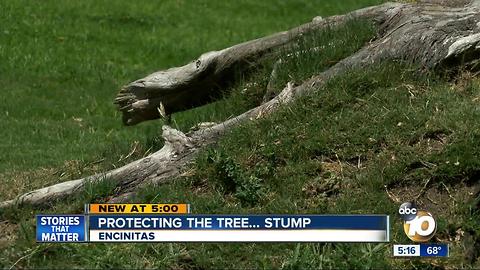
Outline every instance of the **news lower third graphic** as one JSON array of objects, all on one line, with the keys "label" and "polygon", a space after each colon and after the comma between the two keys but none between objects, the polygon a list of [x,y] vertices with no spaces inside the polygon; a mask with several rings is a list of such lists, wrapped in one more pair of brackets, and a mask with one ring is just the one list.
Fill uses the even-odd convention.
[{"label": "news lower third graphic", "polygon": [[389,242],[389,215],[233,215],[208,215],[190,214],[190,206],[186,204],[91,204],[85,206],[85,215],[37,215],[37,242],[372,242]]},{"label": "news lower third graphic", "polygon": [[394,257],[449,257],[449,248],[448,244],[440,243],[425,243],[432,239],[436,232],[437,227],[435,218],[429,211],[418,209],[417,205],[413,202],[406,202],[401,205],[398,212],[403,222],[402,226],[404,232],[409,239],[418,244],[405,244],[407,245],[400,244],[393,245],[393,253]]}]

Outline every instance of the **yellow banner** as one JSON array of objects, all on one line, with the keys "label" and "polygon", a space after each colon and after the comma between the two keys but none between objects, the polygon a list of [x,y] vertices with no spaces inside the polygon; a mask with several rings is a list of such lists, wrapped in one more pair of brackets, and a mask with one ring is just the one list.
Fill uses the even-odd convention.
[{"label": "yellow banner", "polygon": [[90,204],[86,206],[89,214],[186,214],[190,212],[190,204]]}]

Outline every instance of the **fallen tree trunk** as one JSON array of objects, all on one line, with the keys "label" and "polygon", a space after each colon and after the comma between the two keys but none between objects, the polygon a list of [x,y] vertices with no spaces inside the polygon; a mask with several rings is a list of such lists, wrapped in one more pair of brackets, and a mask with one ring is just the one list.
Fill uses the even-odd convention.
[{"label": "fallen tree trunk", "polygon": [[[453,7],[428,3],[410,4],[390,3],[357,11],[347,16],[336,16],[325,19],[325,23],[343,23],[352,15],[376,21],[379,25],[378,38],[367,45],[356,53],[339,62],[329,69],[313,77],[297,87],[290,84],[277,96],[271,100],[234,118],[212,127],[185,134],[165,126],[162,130],[166,145],[154,154],[109,172],[51,186],[21,195],[15,199],[0,203],[1,208],[23,203],[36,205],[62,198],[79,191],[86,183],[102,181],[106,179],[115,181],[123,194],[119,195],[119,199],[129,198],[137,188],[149,184],[156,184],[165,182],[180,175],[181,169],[192,160],[196,153],[206,146],[216,142],[225,131],[243,122],[260,118],[273,112],[285,104],[306,93],[320,89],[327,80],[355,68],[367,67],[385,60],[400,60],[418,63],[423,69],[449,72],[462,68],[476,69],[480,51],[480,0],[476,0],[465,6]],[[259,40],[244,43],[222,51],[203,55],[198,66],[194,62],[186,66],[152,74],[141,82],[137,81],[123,90],[119,103],[131,108],[123,112],[128,124],[133,124],[149,119],[158,118],[157,108],[153,104],[162,102],[167,110],[172,110],[169,104],[178,94],[177,105],[193,105],[181,98],[191,92],[202,92],[203,83],[217,84],[223,78],[219,76],[229,68],[211,69],[215,67],[225,67],[249,57],[263,53],[273,48],[270,44],[282,45],[291,40],[285,32],[266,38],[268,42]],[[280,37],[283,42],[274,42]],[[156,116],[149,110],[155,110]],[[256,46],[264,43],[270,45]]]}]

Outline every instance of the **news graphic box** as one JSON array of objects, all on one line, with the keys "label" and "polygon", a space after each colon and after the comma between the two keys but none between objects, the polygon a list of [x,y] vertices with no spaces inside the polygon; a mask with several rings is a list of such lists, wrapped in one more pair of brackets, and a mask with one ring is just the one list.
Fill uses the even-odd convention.
[{"label": "news graphic box", "polygon": [[87,230],[86,217],[83,215],[36,215],[36,241],[45,243],[50,242],[50,243],[57,242],[83,242],[87,241]]},{"label": "news graphic box", "polygon": [[398,245],[398,244],[393,246],[393,253],[394,257],[416,257],[420,256],[420,245]]},{"label": "news graphic box", "polygon": [[447,244],[420,244],[420,256],[423,257],[448,257],[449,255],[449,245]]},{"label": "news graphic box", "polygon": [[449,257],[449,248],[448,244],[427,244],[421,243],[423,244],[419,244],[401,245],[401,244],[393,246],[393,253],[394,257]]},{"label": "news graphic box", "polygon": [[91,242],[389,242],[389,217],[381,215],[245,215],[90,215],[89,220],[89,236]]},{"label": "news graphic box", "polygon": [[86,213],[91,214],[186,214],[190,213],[190,204],[86,204]]}]

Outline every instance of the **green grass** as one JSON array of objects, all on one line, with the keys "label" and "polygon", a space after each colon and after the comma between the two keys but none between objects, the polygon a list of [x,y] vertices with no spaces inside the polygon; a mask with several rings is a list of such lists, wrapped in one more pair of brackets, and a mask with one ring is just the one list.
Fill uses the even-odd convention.
[{"label": "green grass", "polygon": [[[480,238],[478,179],[480,169],[479,116],[480,82],[466,73],[455,82],[449,82],[433,74],[418,74],[415,67],[401,63],[385,63],[365,70],[354,70],[329,82],[324,87],[265,119],[247,123],[231,131],[216,145],[201,152],[189,170],[189,176],[178,178],[164,185],[142,189],[136,200],[146,202],[190,202],[194,213],[225,214],[252,213],[374,213],[391,215],[393,243],[408,243],[395,212],[400,204],[391,199],[397,197],[403,202],[419,195],[419,203],[434,213],[439,225],[435,240],[450,242],[452,256],[447,260],[391,260],[391,244],[194,244],[35,244],[34,213],[82,213],[84,203],[102,201],[115,191],[111,182],[90,185],[79,195],[38,210],[29,208],[9,209],[0,214],[0,219],[13,224],[16,240],[0,244],[0,267],[35,268],[173,268],[177,269],[244,268],[419,268],[440,266],[458,268],[480,268],[478,249]],[[163,144],[158,138],[161,122],[154,121],[128,128],[123,127],[111,102],[118,88],[124,83],[155,70],[185,63],[202,53],[294,26],[315,16],[340,13],[380,1],[290,1],[272,4],[267,1],[212,2],[194,1],[130,2],[76,1],[52,2],[3,1],[0,5],[5,16],[0,18],[4,30],[0,35],[0,79],[7,102],[0,105],[5,113],[0,119],[4,125],[0,169],[5,177],[0,199],[22,191],[114,167],[158,149]],[[279,89],[289,81],[299,83],[356,51],[373,37],[373,27],[363,22],[351,22],[346,25],[305,37],[301,43],[304,48],[319,47],[319,51],[302,53],[297,57],[284,57],[275,89]],[[254,106],[261,101],[275,59],[264,59],[264,67],[232,88],[231,94],[216,103],[173,115],[173,125],[183,131],[202,121],[220,121]]]},{"label": "green grass", "polygon": [[[7,0],[0,3],[1,14],[0,19],[0,83],[2,90],[2,98],[0,120],[2,124],[0,150],[0,177],[10,187],[0,190],[0,199],[11,198],[14,194],[51,183],[73,178],[118,166],[161,147],[162,143],[158,138],[161,132],[161,121],[153,121],[129,128],[121,125],[121,115],[114,107],[113,100],[119,88],[124,84],[160,69],[184,64],[206,51],[222,49],[237,43],[293,27],[306,22],[318,15],[326,16],[345,12],[367,5],[378,4],[379,0],[330,2],[318,1],[288,1],[272,4],[268,2],[247,0],[230,2],[192,1],[114,1],[64,1],[60,4],[55,1],[17,1]],[[225,117],[228,107],[218,105],[206,109],[201,115],[206,116],[217,114],[219,119]],[[177,123],[187,129],[197,121],[196,113],[179,116]],[[247,107],[236,107],[238,111],[247,109],[249,104],[243,104]],[[124,158],[133,150],[128,160]]]},{"label": "green grass", "polygon": [[[206,51],[218,49],[294,26],[309,20],[314,16],[341,13],[359,6],[351,1],[339,4],[323,4],[313,1],[292,1],[273,5],[256,1],[239,1],[228,3],[165,1],[154,3],[147,1],[116,1],[115,5],[107,1],[64,1],[61,5],[52,0],[39,3],[31,1],[2,1],[2,31],[0,35],[0,81],[3,89],[1,97],[9,102],[2,102],[2,150],[0,171],[57,166],[68,160],[95,160],[96,156],[117,156],[128,151],[133,141],[137,140],[144,144],[159,134],[160,124],[153,122],[130,128],[122,127],[119,114],[111,103],[121,85],[159,69],[183,64]],[[364,1],[361,5],[373,4],[379,1]]]},{"label": "green grass", "polygon": [[[142,190],[137,200],[147,202],[189,202],[195,213],[387,213],[392,214],[392,238],[395,243],[409,243],[402,231],[400,221],[395,214],[398,204],[390,199],[385,190],[385,186],[402,200],[408,200],[419,193],[425,181],[431,179],[427,190],[419,200],[422,205],[434,213],[439,225],[435,240],[450,242],[451,258],[447,260],[391,260],[391,245],[381,244],[129,244],[119,245],[99,244],[77,245],[70,244],[48,245],[33,244],[33,219],[29,218],[29,210],[13,211],[7,215],[9,219],[22,224],[16,246],[3,252],[11,261],[29,252],[35,252],[19,265],[26,266],[60,267],[72,264],[79,267],[100,267],[249,268],[255,267],[292,269],[313,268],[353,268],[432,267],[436,265],[451,267],[478,267],[478,254],[469,259],[464,256],[469,252],[474,254],[480,228],[478,205],[479,195],[467,195],[477,183],[473,176],[480,166],[476,158],[480,154],[475,144],[480,128],[477,120],[480,115],[475,99],[480,96],[480,83],[475,80],[467,86],[453,85],[431,75],[417,74],[412,67],[394,63],[387,63],[372,69],[352,72],[330,82],[318,92],[300,99],[292,105],[265,119],[245,124],[229,133],[216,147],[207,149],[200,154],[188,177],[180,178],[168,184]],[[43,212],[57,212],[81,213],[83,202],[98,200],[99,195],[87,192],[70,203],[54,205]],[[457,237],[458,229],[469,235],[473,240],[448,240]],[[90,187],[102,194],[110,192],[108,187]]]},{"label": "green grass", "polygon": [[[195,266],[224,268],[257,266],[292,268],[362,268],[421,267],[439,265],[454,267],[478,267],[478,255],[475,251],[480,230],[478,203],[478,164],[479,150],[475,143],[480,127],[477,120],[480,115],[477,101],[480,94],[480,83],[475,80],[466,85],[453,85],[432,75],[415,73],[415,67],[396,63],[387,63],[368,70],[356,71],[331,81],[317,93],[306,97],[266,119],[248,123],[232,131],[216,146],[203,152],[197,159],[190,176],[165,186],[146,191],[138,200],[160,202],[158,194],[167,194],[175,201],[191,202],[195,213],[388,213],[392,215],[393,243],[409,243],[402,231],[400,220],[395,214],[399,204],[391,199],[385,191],[385,187],[403,202],[421,195],[417,201],[424,207],[433,212],[439,223],[436,240],[450,242],[452,257],[447,261],[420,261],[391,260],[391,245],[354,244],[336,244],[228,245],[208,245],[224,254],[218,261],[201,261],[210,255],[204,246],[190,245],[182,246],[197,259]],[[470,235],[474,240],[451,241],[458,235],[458,229]],[[253,258],[246,262],[235,254],[244,254],[244,258]],[[427,180],[429,186],[422,195],[421,191]],[[477,254],[466,260],[465,253]]]}]

